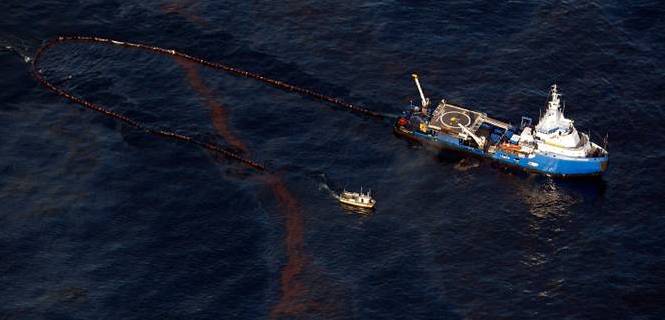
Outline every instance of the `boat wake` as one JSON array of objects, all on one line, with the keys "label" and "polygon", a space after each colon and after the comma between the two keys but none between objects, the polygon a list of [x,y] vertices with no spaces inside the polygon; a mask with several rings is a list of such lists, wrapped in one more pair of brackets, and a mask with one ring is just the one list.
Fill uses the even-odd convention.
[{"label": "boat wake", "polygon": [[32,58],[21,51],[21,50],[10,45],[3,45],[2,48],[3,51],[7,51],[12,52],[18,55],[26,64],[31,62],[32,60]]},{"label": "boat wake", "polygon": [[24,63],[31,63],[33,59],[29,54],[29,52],[33,52],[36,46],[32,46],[24,40],[11,36],[5,36],[0,37],[0,51],[4,51],[11,52],[15,54],[22,59]]},{"label": "boat wake", "polygon": [[328,182],[327,176],[323,173],[320,173],[316,176],[321,180],[318,185],[319,190],[327,193],[333,198],[337,200],[339,200],[340,196],[340,194],[331,188]]}]

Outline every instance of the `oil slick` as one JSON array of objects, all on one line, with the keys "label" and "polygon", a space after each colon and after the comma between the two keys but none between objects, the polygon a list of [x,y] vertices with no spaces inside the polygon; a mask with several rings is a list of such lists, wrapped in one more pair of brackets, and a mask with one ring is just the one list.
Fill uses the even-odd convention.
[{"label": "oil slick", "polygon": [[203,98],[205,104],[210,112],[210,116],[214,127],[219,134],[227,141],[227,143],[245,153],[247,153],[247,148],[243,142],[232,132],[228,123],[229,117],[227,110],[218,102],[216,101],[214,92],[204,83],[197,69],[197,66],[183,59],[175,58],[176,63],[185,71],[190,87],[200,96]]},{"label": "oil slick", "polygon": [[[275,174],[268,174],[257,178],[269,187],[277,201],[281,212],[285,219],[285,245],[287,260],[286,264],[281,271],[281,295],[277,304],[273,306],[270,314],[271,318],[291,317],[301,315],[309,310],[318,309],[320,304],[308,299],[308,287],[303,281],[303,274],[309,262],[308,258],[303,247],[304,237],[304,227],[302,209],[296,198],[287,188],[281,177]],[[229,113],[215,98],[215,94],[204,82],[201,77],[196,65],[183,59],[175,58],[176,63],[185,71],[189,85],[202,99],[209,110],[213,125],[218,133],[231,145],[239,149],[246,154],[250,152],[244,142],[234,134],[229,123]],[[205,20],[190,11],[194,1],[183,1],[161,6],[165,12],[174,12],[182,15],[193,22],[205,27]]]}]

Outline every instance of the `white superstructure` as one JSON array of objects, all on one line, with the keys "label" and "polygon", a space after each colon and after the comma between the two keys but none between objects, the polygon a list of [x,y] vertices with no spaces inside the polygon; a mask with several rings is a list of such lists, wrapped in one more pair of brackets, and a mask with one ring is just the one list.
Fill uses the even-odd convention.
[{"label": "white superstructure", "polygon": [[597,145],[591,143],[587,134],[581,133],[577,131],[573,124],[573,120],[567,119],[564,115],[559,95],[556,84],[551,87],[550,96],[545,114],[541,117],[532,135],[531,130],[523,130],[520,144],[530,143],[535,143],[536,148],[539,152],[557,154],[573,157],[587,157]]}]

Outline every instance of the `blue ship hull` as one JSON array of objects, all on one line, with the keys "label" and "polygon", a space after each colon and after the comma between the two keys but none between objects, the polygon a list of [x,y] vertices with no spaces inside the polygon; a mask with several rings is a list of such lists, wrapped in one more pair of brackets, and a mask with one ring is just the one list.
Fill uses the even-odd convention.
[{"label": "blue ship hull", "polygon": [[575,158],[541,152],[536,152],[525,157],[521,157],[516,154],[500,151],[490,154],[481,149],[471,146],[463,144],[460,139],[450,135],[439,133],[435,135],[430,135],[415,131],[408,130],[396,124],[395,131],[398,134],[427,145],[431,145],[438,148],[452,150],[489,159],[507,166],[530,172],[535,172],[551,176],[597,176],[601,175],[606,171],[608,163],[608,156],[581,158]]}]

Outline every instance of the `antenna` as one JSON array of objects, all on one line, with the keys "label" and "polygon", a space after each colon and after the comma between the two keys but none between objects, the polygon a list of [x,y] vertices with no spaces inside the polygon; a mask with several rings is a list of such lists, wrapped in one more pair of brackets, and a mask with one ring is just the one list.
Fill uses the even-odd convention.
[{"label": "antenna", "polygon": [[604,139],[604,147],[605,151],[609,150],[607,149],[608,145],[608,133],[606,133],[606,135]]},{"label": "antenna", "polygon": [[[550,100],[553,95],[552,94],[552,89],[557,85],[555,84],[551,86],[546,99],[545,108],[547,110],[549,110],[549,104]],[[539,111],[539,119],[542,119],[542,107]]]}]

